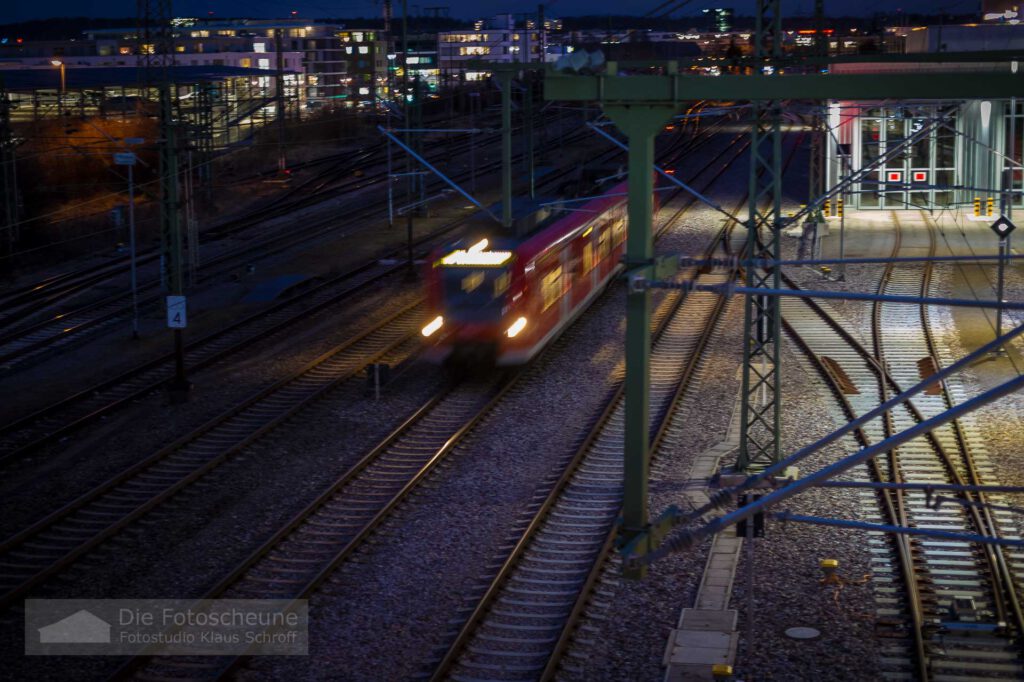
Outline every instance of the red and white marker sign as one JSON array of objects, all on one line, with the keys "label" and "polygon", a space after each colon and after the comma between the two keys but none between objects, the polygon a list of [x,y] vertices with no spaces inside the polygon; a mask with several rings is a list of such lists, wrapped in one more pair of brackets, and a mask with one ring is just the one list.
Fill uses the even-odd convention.
[{"label": "red and white marker sign", "polygon": [[913,171],[913,182],[927,182],[927,172],[923,171]]},{"label": "red and white marker sign", "polygon": [[887,171],[887,182],[897,182],[897,183],[902,181],[902,171]]}]

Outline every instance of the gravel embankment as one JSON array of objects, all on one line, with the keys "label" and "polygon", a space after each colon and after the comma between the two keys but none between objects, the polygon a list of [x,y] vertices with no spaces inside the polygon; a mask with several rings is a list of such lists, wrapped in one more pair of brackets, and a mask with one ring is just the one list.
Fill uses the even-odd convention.
[{"label": "gravel embankment", "polygon": [[[439,369],[420,367],[397,378],[376,402],[365,394],[363,378],[354,379],[221,467],[136,525],[134,529],[90,555],[44,595],[49,597],[190,598],[199,596],[302,508],[435,391],[442,378]],[[21,627],[5,628],[1,647],[13,679],[87,679],[109,675],[116,662],[106,658],[74,659],[59,657],[26,659],[22,654]]]}]

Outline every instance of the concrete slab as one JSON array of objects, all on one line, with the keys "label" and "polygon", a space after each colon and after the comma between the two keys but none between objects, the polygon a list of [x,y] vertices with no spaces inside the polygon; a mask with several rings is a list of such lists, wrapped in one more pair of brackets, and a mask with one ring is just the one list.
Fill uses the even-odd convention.
[{"label": "concrete slab", "polygon": [[[713,680],[712,665],[719,663],[733,664],[735,660],[738,635],[736,630],[737,612],[728,608],[742,539],[726,534],[718,534],[713,540],[695,602],[695,608],[684,608],[680,616],[678,629],[673,630],[667,640],[663,662],[666,682],[698,680]],[[737,400],[732,413],[726,438],[697,457],[691,466],[689,482],[684,493],[689,503],[695,507],[701,506],[709,499],[707,492],[697,493],[692,488],[698,486],[706,491],[706,484],[718,471],[721,461],[735,452],[739,439],[739,413]]]},{"label": "concrete slab", "polygon": [[665,678],[666,682],[705,682],[714,680],[711,670],[711,667],[703,664],[695,665],[671,664]]},{"label": "concrete slab", "polygon": [[731,632],[736,630],[738,613],[735,609],[721,610],[706,610],[690,608],[683,608],[679,623],[679,629],[702,630],[724,632]]},{"label": "concrete slab", "polygon": [[[682,646],[674,647],[670,657],[670,665],[674,663],[683,664],[704,664],[708,666],[721,663],[731,664],[731,656],[734,651],[734,647],[713,647],[709,648],[699,647]],[[725,637],[734,639],[735,635]]]},{"label": "concrete slab", "polygon": [[711,609],[724,610],[728,604],[728,595],[721,593],[703,592],[698,596],[696,606],[700,609]]},{"label": "concrete slab", "polygon": [[713,631],[693,630],[676,630],[674,637],[674,645],[677,647],[690,647],[728,650],[732,636],[730,633]]}]

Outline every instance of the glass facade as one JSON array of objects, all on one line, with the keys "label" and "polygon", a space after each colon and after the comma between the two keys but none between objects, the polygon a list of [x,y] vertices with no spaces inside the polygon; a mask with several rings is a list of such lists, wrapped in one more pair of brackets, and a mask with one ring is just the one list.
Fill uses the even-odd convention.
[{"label": "glass facade", "polygon": [[874,163],[882,156],[886,161],[877,169],[868,174],[855,190],[857,199],[855,205],[861,208],[896,209],[928,208],[951,205],[954,199],[956,144],[956,132],[942,126],[934,126],[922,136],[921,131],[933,121],[937,114],[936,108],[931,106],[867,107],[858,119],[859,156],[857,167],[863,168]]},{"label": "glass facade", "polygon": [[1024,206],[1024,172],[1021,168],[1022,158],[1022,138],[1024,138],[1024,102],[1017,101],[1012,112],[1008,102],[1004,125],[1002,166],[1004,183],[1009,182],[1012,189],[1014,206]]}]

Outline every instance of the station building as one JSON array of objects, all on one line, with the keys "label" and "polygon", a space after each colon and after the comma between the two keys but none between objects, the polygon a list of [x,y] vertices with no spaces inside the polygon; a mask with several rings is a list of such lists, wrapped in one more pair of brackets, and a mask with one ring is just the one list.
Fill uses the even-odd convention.
[{"label": "station building", "polygon": [[[842,194],[847,208],[888,210],[922,208],[932,210],[973,208],[977,199],[983,215],[988,215],[989,206],[998,215],[1001,200],[1007,194],[1015,207],[1024,204],[1024,172],[1020,169],[1024,118],[1024,101],[1010,98],[988,101],[867,102],[835,101],[827,103],[826,163],[825,182],[831,188],[845,178],[858,179]],[[1015,49],[1024,46],[1024,25],[1004,23],[910,28],[902,31],[906,53],[978,52]],[[831,73],[901,73],[910,78],[927,78],[930,71],[979,71],[1012,68],[1003,63],[978,61],[969,63],[939,62],[912,65],[895,62],[832,63]]]}]

